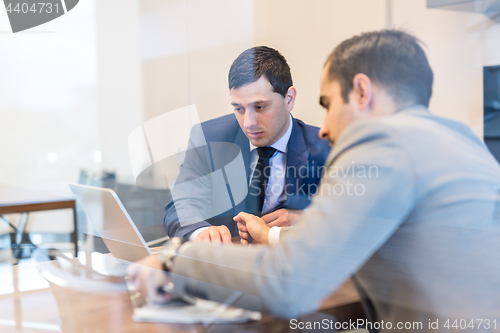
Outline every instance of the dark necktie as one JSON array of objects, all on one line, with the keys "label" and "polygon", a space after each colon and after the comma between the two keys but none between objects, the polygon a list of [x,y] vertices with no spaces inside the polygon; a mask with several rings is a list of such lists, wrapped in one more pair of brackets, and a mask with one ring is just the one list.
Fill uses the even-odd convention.
[{"label": "dark necktie", "polygon": [[269,161],[276,151],[276,149],[271,147],[258,147],[257,149],[259,157],[258,161],[252,176],[249,191],[251,205],[250,206],[249,212],[256,214],[261,215],[266,193],[267,184],[270,174],[270,170]]}]

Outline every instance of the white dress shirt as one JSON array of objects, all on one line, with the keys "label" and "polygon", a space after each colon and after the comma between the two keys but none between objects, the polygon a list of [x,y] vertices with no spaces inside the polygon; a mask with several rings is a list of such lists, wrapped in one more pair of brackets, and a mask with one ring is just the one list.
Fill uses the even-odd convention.
[{"label": "white dress shirt", "polygon": [[[269,146],[277,150],[269,160],[269,164],[271,170],[266,190],[266,194],[262,210],[263,215],[271,211],[278,206],[280,202],[286,199],[286,193],[284,193],[287,150],[288,143],[292,132],[292,119],[290,115],[290,121],[289,126],[285,134],[273,144]],[[250,166],[252,176],[258,161],[258,156],[257,147],[250,142]],[[251,178],[249,184],[251,184],[252,180]]]},{"label": "white dress shirt", "polygon": [[[288,128],[284,135],[269,147],[275,148],[277,150],[269,160],[269,164],[271,170],[266,190],[266,194],[262,210],[263,215],[271,211],[278,206],[280,202],[286,200],[286,193],[284,193],[285,183],[285,177],[287,153],[287,147],[291,135],[293,124],[293,120],[290,114],[289,118],[290,120]],[[258,157],[257,146],[255,146],[249,141],[250,149],[250,174],[253,174],[255,168],[258,161]],[[189,239],[193,240],[204,230],[209,227],[204,227],[196,230],[190,235]],[[277,233],[277,241],[279,241],[279,230],[273,233]],[[250,178],[250,184],[252,180]]]}]

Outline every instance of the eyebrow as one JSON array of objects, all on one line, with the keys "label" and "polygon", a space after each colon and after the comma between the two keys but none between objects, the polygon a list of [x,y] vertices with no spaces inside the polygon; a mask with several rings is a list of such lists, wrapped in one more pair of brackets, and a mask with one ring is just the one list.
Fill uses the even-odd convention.
[{"label": "eyebrow", "polygon": [[263,104],[267,104],[271,101],[265,100],[260,100],[262,101],[257,101],[249,104],[252,105]]},{"label": "eyebrow", "polygon": [[[254,101],[256,102],[249,103],[249,105],[266,104],[270,103],[270,101],[268,100],[260,100],[258,101]],[[243,106],[237,103],[231,103],[231,105],[236,106]]]},{"label": "eyebrow", "polygon": [[328,100],[327,102],[327,98],[324,96],[320,96],[319,103],[323,108],[327,108],[327,105],[326,107]]}]

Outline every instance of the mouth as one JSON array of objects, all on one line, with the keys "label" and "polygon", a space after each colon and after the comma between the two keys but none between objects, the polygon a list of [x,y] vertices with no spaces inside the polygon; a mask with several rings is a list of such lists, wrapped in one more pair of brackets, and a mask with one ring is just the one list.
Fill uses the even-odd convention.
[{"label": "mouth", "polygon": [[265,132],[246,132],[247,137],[251,139],[258,139],[262,137],[264,133]]}]

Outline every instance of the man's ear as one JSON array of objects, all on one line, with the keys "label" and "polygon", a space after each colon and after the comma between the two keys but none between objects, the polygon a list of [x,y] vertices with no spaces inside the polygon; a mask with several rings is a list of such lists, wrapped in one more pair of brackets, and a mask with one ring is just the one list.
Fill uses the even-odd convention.
[{"label": "man's ear", "polygon": [[289,87],[287,92],[285,96],[285,102],[287,109],[288,112],[291,112],[294,106],[296,98],[297,93],[295,88],[292,86],[290,87]]},{"label": "man's ear", "polygon": [[359,73],[354,76],[353,81],[353,87],[352,91],[354,94],[354,101],[359,111],[362,111],[370,107],[373,101],[373,85],[371,80],[366,74]]}]

